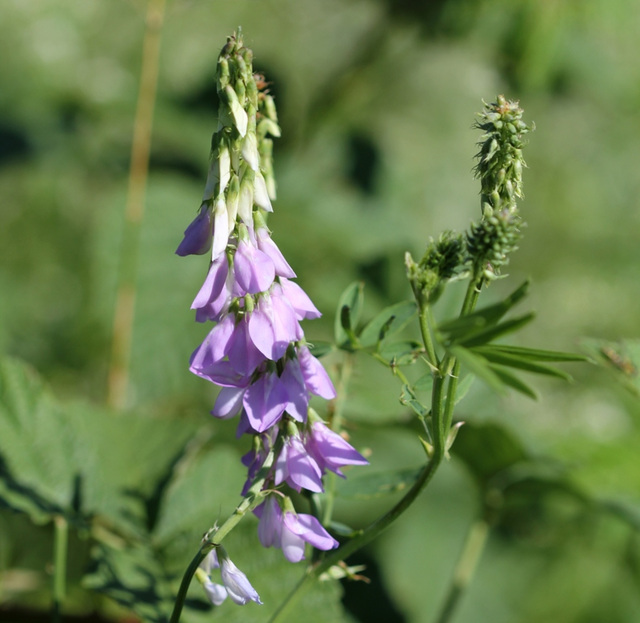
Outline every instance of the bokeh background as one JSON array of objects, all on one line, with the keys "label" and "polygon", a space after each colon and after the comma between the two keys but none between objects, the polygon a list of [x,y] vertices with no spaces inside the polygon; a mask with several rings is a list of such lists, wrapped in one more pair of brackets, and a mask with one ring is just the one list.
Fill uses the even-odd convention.
[{"label": "bokeh background", "polygon": [[[149,418],[204,428],[232,447],[233,426],[208,420],[214,389],[187,372],[187,359],[207,330],[193,321],[189,306],[207,270],[201,257],[177,258],[173,252],[198,207],[207,169],[210,136],[216,125],[215,61],[226,36],[241,26],[258,68],[272,83],[283,133],[274,146],[278,198],[269,224],[275,239],[324,317],[304,327],[310,340],[330,339],[337,299],[353,280],[365,281],[365,317],[410,295],[402,264],[406,249],[419,256],[428,239],[444,229],[464,230],[479,214],[478,186],[471,171],[479,133],[472,129],[475,112],[499,93],[520,101],[527,120],[537,124],[525,153],[525,236],[509,267],[510,279],[492,285],[485,301],[496,300],[529,276],[534,282],[526,304],[538,318],[518,339],[535,347],[588,351],[591,338],[618,344],[621,357],[633,359],[640,315],[640,15],[636,0],[234,0],[168,0],[165,11],[145,215],[141,242],[128,409]],[[0,9],[0,350],[36,369],[58,400],[101,405],[105,399],[134,114],[139,83],[146,2],[131,0],[89,2],[4,0]],[[455,621],[501,623],[635,621],[640,611],[640,570],[634,514],[640,502],[640,413],[638,397],[615,381],[616,366],[572,365],[573,385],[534,380],[541,397],[534,402],[518,396],[496,397],[478,384],[460,406],[458,417],[478,428],[496,426],[524,453],[571,484],[571,493],[526,492],[498,520]],[[468,528],[485,506],[466,461],[453,457],[418,504],[353,562],[366,562],[373,585],[345,583],[346,620],[428,623],[438,611]],[[398,400],[399,386],[384,370],[364,358],[357,360],[347,411],[354,443],[371,451],[372,469],[419,466],[423,454]],[[47,579],[38,575],[49,559],[50,526],[26,527],[23,515],[0,509],[0,618],[34,603],[46,608]],[[198,501],[202,530],[232,509],[243,473],[229,460],[233,483],[225,505],[215,496],[221,474],[202,471],[203,492]],[[359,525],[394,501],[393,497],[341,505],[341,519]],[[77,615],[114,612],[77,589]],[[118,452],[131,433],[126,425],[114,432],[113,463],[144,458]],[[183,542],[187,561],[194,546]],[[22,571],[35,581],[20,583]]]}]

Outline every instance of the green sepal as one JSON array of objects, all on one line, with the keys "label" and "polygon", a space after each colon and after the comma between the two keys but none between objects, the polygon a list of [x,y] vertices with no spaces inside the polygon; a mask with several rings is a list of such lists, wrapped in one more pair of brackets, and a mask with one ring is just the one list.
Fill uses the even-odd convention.
[{"label": "green sepal", "polygon": [[375,346],[391,335],[398,332],[404,328],[417,312],[417,307],[415,302],[411,301],[404,301],[388,307],[384,309],[371,320],[364,328],[359,336],[360,344],[364,347]]},{"label": "green sepal", "polygon": [[361,282],[352,282],[345,290],[340,297],[338,304],[337,309],[334,327],[334,335],[336,344],[341,347],[347,345],[354,346],[358,343],[355,334],[355,328],[361,316],[364,294],[364,284]]}]

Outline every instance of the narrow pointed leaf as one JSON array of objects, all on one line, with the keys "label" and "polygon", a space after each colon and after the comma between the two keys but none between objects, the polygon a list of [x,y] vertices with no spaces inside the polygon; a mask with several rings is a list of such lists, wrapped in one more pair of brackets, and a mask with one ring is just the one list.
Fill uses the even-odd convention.
[{"label": "narrow pointed leaf", "polygon": [[491,346],[486,346],[473,349],[476,354],[479,354],[492,363],[528,371],[533,373],[557,377],[568,381],[572,380],[571,375],[555,367],[543,364],[516,356],[504,353],[497,349],[495,349]]},{"label": "narrow pointed leaf", "polygon": [[461,346],[452,346],[449,350],[460,362],[464,366],[471,372],[490,386],[495,391],[499,393],[504,393],[505,389],[501,378],[493,371],[488,363],[484,358]]},{"label": "narrow pointed leaf", "polygon": [[502,345],[491,345],[490,348],[494,351],[503,353],[507,355],[511,355],[532,361],[574,362],[585,361],[590,360],[587,356],[577,353],[571,353],[558,351],[537,349],[516,346]]},{"label": "narrow pointed leaf", "polygon": [[512,373],[499,366],[495,366],[491,365],[490,367],[493,373],[497,375],[501,382],[515,390],[533,399],[537,399],[537,395],[533,389]]},{"label": "narrow pointed leaf", "polygon": [[490,342],[509,333],[516,331],[533,320],[534,315],[532,312],[506,321],[468,335],[465,339],[455,342],[468,348],[480,346]]},{"label": "narrow pointed leaf", "polygon": [[502,317],[526,295],[530,283],[526,280],[519,288],[501,302],[478,310],[471,314],[457,318],[439,325],[438,330],[441,334],[446,334],[451,341],[461,341],[468,333],[473,333],[486,327],[494,325],[499,322]]}]

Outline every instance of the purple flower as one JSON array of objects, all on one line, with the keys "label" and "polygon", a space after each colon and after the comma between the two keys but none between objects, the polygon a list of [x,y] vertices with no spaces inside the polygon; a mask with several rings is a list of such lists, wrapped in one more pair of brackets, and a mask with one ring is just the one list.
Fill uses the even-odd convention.
[{"label": "purple flower", "polygon": [[250,583],[245,574],[237,568],[235,564],[229,559],[222,550],[220,566],[221,575],[224,586],[230,598],[238,605],[244,605],[250,601],[263,604],[257,592]]},{"label": "purple flower", "polygon": [[304,559],[304,553],[305,543],[309,543],[318,549],[327,550],[338,547],[339,543],[331,537],[315,517],[305,514],[298,514],[288,511],[283,513],[277,500],[272,495],[259,507],[255,511],[260,518],[258,533],[261,544],[265,547],[273,546],[282,549],[286,559],[293,563]]},{"label": "purple flower", "polygon": [[259,227],[256,232],[257,245],[260,250],[270,257],[275,267],[275,271],[278,276],[288,278],[295,278],[296,274],[288,263],[275,243],[272,239],[266,227]]},{"label": "purple flower", "polygon": [[203,203],[200,208],[197,216],[190,224],[185,231],[183,239],[177,249],[175,253],[180,256],[186,256],[192,254],[201,255],[207,252],[211,248],[212,240],[212,229],[213,223],[212,219],[211,206],[207,203]]},{"label": "purple flower", "polygon": [[270,292],[261,296],[249,319],[249,334],[255,346],[269,359],[276,361],[283,356],[291,342],[301,339],[304,335],[293,310],[287,299],[283,297],[279,284],[274,284]]},{"label": "purple flower", "polygon": [[206,279],[197,295],[192,303],[191,308],[196,310],[196,320],[199,322],[210,320],[218,321],[221,313],[228,307],[232,294],[232,280],[233,276],[229,271],[227,258],[225,254],[220,254],[211,264]]},{"label": "purple flower", "polygon": [[298,359],[306,387],[312,393],[316,395],[329,400],[336,397],[336,391],[326,371],[318,359],[311,354],[307,347],[303,346],[297,350]]},{"label": "purple flower", "polygon": [[358,452],[343,438],[338,434],[331,430],[321,422],[315,422],[308,437],[305,448],[322,470],[328,469],[342,477],[345,477],[340,468],[346,465],[365,465],[369,462]]},{"label": "purple flower", "polygon": [[222,585],[215,583],[208,578],[204,579],[203,587],[209,600],[213,605],[218,606],[222,604],[225,600],[228,594],[226,588]]},{"label": "purple flower", "polygon": [[263,432],[279,421],[285,410],[288,400],[287,390],[275,371],[260,375],[254,383],[248,387],[244,395],[243,404],[249,423],[254,431]]},{"label": "purple flower", "polygon": [[308,392],[299,362],[296,358],[286,360],[282,374],[280,378],[281,382],[286,389],[287,395],[287,402],[285,408],[286,412],[294,419],[300,422],[306,422],[308,409],[309,397]]},{"label": "purple flower", "polygon": [[320,318],[321,314],[304,291],[298,284],[283,277],[279,279],[282,292],[289,302],[296,314],[297,320]]},{"label": "purple flower", "polygon": [[246,293],[255,294],[267,291],[273,282],[275,277],[276,271],[274,263],[267,253],[261,251],[248,237],[239,241],[234,258],[234,269],[237,282],[241,289]]},{"label": "purple flower", "polygon": [[322,472],[318,464],[308,452],[299,436],[290,436],[285,441],[275,464],[274,485],[278,485],[285,481],[298,492],[303,488],[313,492],[319,493],[324,491],[322,484]]}]

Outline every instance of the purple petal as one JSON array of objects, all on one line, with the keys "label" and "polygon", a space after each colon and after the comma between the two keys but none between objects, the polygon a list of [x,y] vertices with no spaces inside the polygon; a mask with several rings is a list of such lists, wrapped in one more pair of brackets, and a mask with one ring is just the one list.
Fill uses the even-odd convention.
[{"label": "purple petal", "polygon": [[226,588],[219,584],[213,582],[209,579],[204,581],[203,587],[208,599],[213,605],[218,606],[222,604],[225,600],[228,594]]},{"label": "purple petal", "polygon": [[286,410],[289,415],[300,422],[305,422],[307,417],[309,397],[298,359],[287,359],[281,378],[281,383],[285,386],[288,397],[288,402],[286,406]]},{"label": "purple petal", "polygon": [[257,244],[259,249],[270,257],[275,267],[275,271],[278,276],[288,278],[295,278],[296,274],[288,263],[275,243],[271,238],[269,232],[266,228],[257,229]]},{"label": "purple petal", "polygon": [[226,255],[222,254],[211,263],[207,276],[200,290],[196,296],[191,306],[191,309],[200,309],[205,307],[217,299],[223,291],[227,277],[228,271],[228,263]]},{"label": "purple petal", "polygon": [[328,400],[332,399],[336,397],[336,391],[330,378],[320,361],[311,354],[307,347],[301,346],[297,352],[298,358],[307,389],[312,393]]},{"label": "purple petal", "polygon": [[214,364],[220,361],[225,357],[227,345],[234,331],[235,320],[233,316],[228,315],[211,330],[202,343],[193,353],[190,359],[190,366],[192,371],[201,371]]},{"label": "purple petal", "polygon": [[283,277],[279,279],[284,296],[288,299],[296,314],[297,320],[318,318],[322,315],[308,296],[298,284]]},{"label": "purple petal", "polygon": [[322,485],[321,471],[316,462],[307,452],[299,437],[290,437],[287,441],[289,448],[287,455],[287,461],[288,481],[298,492],[302,488],[318,493],[325,491]]},{"label": "purple petal", "polygon": [[317,519],[311,515],[303,514],[297,514],[289,512],[285,512],[284,517],[284,525],[286,529],[297,535],[318,549],[327,550],[338,547],[339,543],[325,530]]},{"label": "purple petal", "polygon": [[175,253],[180,256],[186,256],[191,254],[200,255],[204,254],[211,248],[212,240],[212,223],[211,206],[204,202],[200,208],[197,216],[189,225],[185,231],[183,239],[177,249]]},{"label": "purple petal", "polygon": [[260,521],[258,527],[258,533],[259,539],[263,547],[275,547],[279,548],[281,544],[282,528],[282,521],[283,521],[281,508],[274,495],[270,495],[260,508]]},{"label": "purple petal", "polygon": [[250,600],[262,605],[259,595],[252,586],[244,573],[240,571],[230,559],[226,557],[221,560],[221,574],[222,580],[230,598],[238,605],[244,605]]},{"label": "purple petal", "polygon": [[312,431],[308,441],[306,447],[309,452],[315,459],[323,470],[327,468],[341,476],[344,477],[339,468],[346,465],[365,465],[369,462],[344,439],[338,434],[320,422],[315,422],[312,427]]},{"label": "purple petal", "polygon": [[287,400],[286,390],[275,373],[270,373],[259,377],[247,390],[244,397],[243,403],[249,423],[253,429],[259,432],[264,432],[279,420],[284,412]]},{"label": "purple petal", "polygon": [[284,556],[289,562],[296,563],[304,559],[305,542],[304,539],[287,528],[286,524],[282,526],[281,542],[281,546]]},{"label": "purple petal", "polygon": [[245,388],[227,387],[223,387],[218,395],[211,414],[222,419],[228,419],[236,415],[242,407],[244,395],[246,390]]},{"label": "purple petal", "polygon": [[248,316],[245,315],[243,319],[235,325],[235,329],[229,340],[226,350],[229,360],[234,370],[241,374],[248,376],[251,375],[264,359],[264,355],[257,349],[250,337],[248,326]]},{"label": "purple petal", "polygon": [[245,292],[253,294],[267,291],[273,282],[275,277],[275,267],[273,262],[269,256],[257,248],[249,241],[241,240],[238,245],[234,258],[234,269],[236,278],[239,285]]}]

